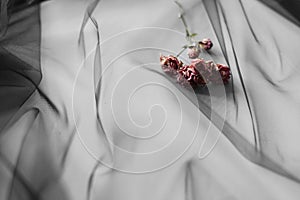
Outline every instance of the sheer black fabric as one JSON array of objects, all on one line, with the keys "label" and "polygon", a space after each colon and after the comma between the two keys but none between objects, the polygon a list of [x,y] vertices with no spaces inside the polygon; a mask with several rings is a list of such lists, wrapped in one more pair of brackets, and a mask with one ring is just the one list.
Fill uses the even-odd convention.
[{"label": "sheer black fabric", "polygon": [[[281,74],[280,69],[288,71],[296,76],[299,72],[296,66],[293,62],[293,57],[292,53],[287,55],[287,51],[294,51],[297,46],[291,45],[281,45],[280,41],[274,42],[275,46],[269,45],[266,41],[265,37],[274,38],[282,37],[283,41],[290,33],[282,27],[276,29],[275,24],[269,27],[268,33],[260,31],[258,23],[255,20],[253,14],[262,15],[263,10],[259,10],[255,14],[252,9],[247,9],[247,5],[244,1],[238,0],[233,6],[240,14],[239,16],[243,19],[236,21],[246,26],[248,30],[242,33],[235,32],[229,16],[226,11],[229,3],[218,1],[203,1],[207,12],[220,44],[224,57],[229,65],[234,67],[237,71],[236,75],[241,85],[242,92],[244,95],[252,123],[252,133],[255,141],[254,145],[250,144],[239,136],[244,135],[226,122],[222,131],[236,146],[244,156],[254,162],[286,176],[298,182],[300,178],[297,169],[294,173],[280,166],[280,158],[271,153],[269,148],[267,149],[264,141],[269,128],[271,122],[262,117],[262,113],[255,107],[258,105],[257,101],[261,101],[260,97],[252,94],[252,90],[257,90],[250,83],[246,83],[247,79],[256,80],[258,75],[255,68],[267,68],[268,66],[276,73]],[[280,106],[279,110],[287,110],[284,108],[287,103],[285,101],[277,102],[274,98],[274,94],[270,91],[273,90],[274,92],[283,91],[285,86],[278,83],[279,80],[272,76],[269,71],[259,70],[259,73],[267,83],[271,85],[269,96],[264,96],[264,101],[273,102]],[[296,25],[299,23],[294,17],[299,17],[292,11],[296,8],[291,8],[291,5],[285,7],[281,7],[276,1],[261,1],[273,9]],[[242,60],[239,49],[244,47],[255,49],[253,54],[247,53],[247,61]],[[238,99],[238,95],[235,90],[234,83],[231,84],[228,94],[233,99]],[[282,137],[286,137],[280,128],[280,133],[275,131],[271,133],[277,135],[283,134]],[[226,47],[225,34],[231,44]],[[235,102],[234,108],[238,114],[238,103]],[[293,130],[298,130],[296,121],[293,125]],[[285,60],[277,63],[275,58],[280,58]],[[263,54],[262,52],[271,52],[269,56],[267,53],[263,56],[258,56]],[[228,56],[227,51],[232,51],[232,57]],[[297,90],[292,83],[289,87]],[[296,43],[299,43],[299,39],[293,38]],[[266,104],[262,112],[267,111]],[[261,81],[256,87],[262,86]],[[270,109],[267,112],[272,116]],[[270,104],[271,108],[275,104]],[[295,1],[293,5],[298,3]],[[284,96],[284,92],[280,95]],[[204,99],[200,97],[199,100]]]},{"label": "sheer black fabric", "polygon": [[[56,166],[62,163],[63,155],[66,150],[66,146],[62,147],[59,154],[51,154],[53,142],[51,142],[55,136],[51,130],[55,119],[50,115],[56,113],[55,108],[51,101],[51,97],[45,95],[39,85],[42,79],[41,62],[41,30],[39,1],[9,1],[3,0],[1,3],[1,25],[0,48],[0,96],[1,100],[0,107],[0,128],[1,132],[0,136],[1,184],[2,189],[0,196],[1,199],[42,199],[43,193],[47,192],[47,188],[56,182],[63,169]],[[68,199],[63,190],[63,185],[55,193],[51,195],[53,199],[58,194],[57,199]],[[45,116],[49,120],[42,120]],[[49,108],[51,112],[47,111]]]}]

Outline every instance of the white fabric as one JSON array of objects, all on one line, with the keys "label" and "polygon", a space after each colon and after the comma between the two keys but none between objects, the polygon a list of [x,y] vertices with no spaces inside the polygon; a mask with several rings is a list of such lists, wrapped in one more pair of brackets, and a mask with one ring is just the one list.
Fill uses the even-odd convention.
[{"label": "white fabric", "polygon": [[[248,145],[261,152],[281,169],[270,169],[255,158],[235,140],[218,128],[188,99],[170,82],[165,78],[142,67],[146,67],[160,72],[159,54],[176,54],[185,43],[184,28],[178,17],[178,8],[172,1],[102,0],[92,15],[99,24],[101,40],[102,71],[103,75],[99,111],[105,132],[101,133],[97,123],[93,84],[93,63],[96,41],[96,30],[89,20],[85,33],[87,58],[84,59],[82,51],[78,45],[79,32],[83,16],[88,2],[76,1],[55,1],[41,3],[41,19],[42,31],[41,48],[42,78],[40,89],[49,97],[58,110],[59,115],[54,115],[47,107],[36,102],[34,96],[26,102],[29,108],[37,105],[45,111],[38,120],[31,111],[19,121],[25,126],[11,126],[10,132],[18,132],[23,127],[34,122],[48,125],[44,127],[36,127],[39,131],[60,132],[55,140],[49,140],[49,149],[61,145],[75,133],[63,168],[54,165],[54,169],[62,170],[58,183],[48,185],[43,193],[44,199],[65,199],[80,200],[84,199],[131,200],[158,200],[235,199],[239,200],[256,199],[267,200],[298,199],[300,195],[299,124],[300,115],[299,102],[299,57],[295,52],[294,43],[299,43],[300,28],[258,1],[241,1],[249,18],[245,17],[239,0],[217,1],[221,19],[211,19],[203,1],[189,0],[182,2],[185,9],[188,24],[199,40],[206,37],[210,38],[214,44],[211,54],[202,54],[205,58],[229,65],[232,72],[234,94],[231,89],[226,89],[226,96],[217,97],[226,108],[226,123],[230,125]],[[223,54],[212,20],[220,21],[227,55]],[[206,154],[202,159],[198,156],[203,142],[205,142],[200,156]],[[162,128],[160,134],[154,137],[150,137]],[[96,165],[95,175],[91,180],[91,174]],[[17,142],[6,140],[8,146]],[[251,112],[247,106],[247,97],[250,102]],[[239,65],[242,76],[241,81],[237,66]],[[188,63],[188,58],[183,54],[182,59]],[[249,96],[245,97],[243,83]],[[114,145],[107,145],[107,140],[111,140]],[[133,153],[124,152],[119,148],[123,148]],[[247,23],[247,19],[252,24],[251,29]],[[145,137],[148,139],[137,139],[133,137]],[[124,131],[134,136],[125,136]],[[28,159],[35,156],[27,154]],[[49,153],[49,157],[57,155]],[[191,99],[196,100],[192,93]],[[280,53],[276,50],[279,45]],[[208,94],[202,97],[209,98]]]}]

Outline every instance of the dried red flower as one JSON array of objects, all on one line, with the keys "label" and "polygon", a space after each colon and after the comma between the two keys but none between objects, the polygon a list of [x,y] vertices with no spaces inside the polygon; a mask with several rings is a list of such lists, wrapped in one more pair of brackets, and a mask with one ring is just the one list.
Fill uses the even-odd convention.
[{"label": "dried red flower", "polygon": [[228,83],[231,76],[231,72],[229,67],[225,65],[219,64],[217,64],[217,67],[221,75],[223,82],[223,83],[227,84]]},{"label": "dried red flower", "polygon": [[205,81],[199,72],[196,68],[195,65],[192,65],[188,66],[184,66],[178,70],[178,74],[177,81],[184,85],[188,84],[186,83],[188,82],[192,87],[196,87],[198,85],[205,85],[206,83]]},{"label": "dried red flower", "polygon": [[204,78],[206,83],[208,82],[207,79],[207,77],[209,77],[211,72],[210,69],[209,69],[207,64],[204,59],[196,59],[191,62],[191,66],[194,66]]},{"label": "dried red flower", "polygon": [[176,76],[177,74],[177,70],[183,66],[183,64],[181,60],[180,60],[176,57],[171,55],[167,56],[162,56],[161,54],[160,59],[160,63],[162,68],[164,72],[171,76]]},{"label": "dried red flower", "polygon": [[199,42],[200,47],[206,50],[208,50],[212,48],[213,47],[213,43],[212,42],[209,38],[207,38],[203,39],[203,40]]},{"label": "dried red flower", "polygon": [[221,64],[215,64],[210,66],[212,66],[211,76],[210,74],[209,79],[209,81],[216,84],[226,84],[228,83],[231,76],[231,72],[229,67],[225,65]]}]

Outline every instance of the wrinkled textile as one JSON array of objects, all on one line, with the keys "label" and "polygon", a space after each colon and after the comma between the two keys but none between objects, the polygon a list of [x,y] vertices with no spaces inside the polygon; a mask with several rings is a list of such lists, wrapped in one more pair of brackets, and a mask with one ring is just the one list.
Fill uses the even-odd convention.
[{"label": "wrinkled textile", "polygon": [[[163,73],[159,63],[159,55],[177,54],[186,43],[184,27],[178,17],[178,6],[172,1],[135,1],[113,0],[92,1],[68,0],[39,2],[33,1],[13,1],[1,0],[0,74],[0,199],[58,199],[67,200],[98,199],[163,200],[226,199],[297,200],[300,195],[300,149],[299,145],[300,115],[300,59],[296,51],[300,43],[299,4],[296,0],[281,1],[265,0],[193,0],[181,1],[188,26],[198,39],[210,38],[214,45],[210,51],[203,51],[200,56],[207,60],[228,65],[233,73],[228,85],[210,85],[206,88],[183,88],[172,78]],[[185,51],[179,58],[185,63],[191,62]]]}]

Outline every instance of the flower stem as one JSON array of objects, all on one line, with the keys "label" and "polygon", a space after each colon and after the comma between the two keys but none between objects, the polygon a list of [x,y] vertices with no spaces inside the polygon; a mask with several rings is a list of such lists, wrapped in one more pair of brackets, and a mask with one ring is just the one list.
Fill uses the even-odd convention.
[{"label": "flower stem", "polygon": [[181,51],[175,56],[178,57],[187,49],[187,45],[186,47],[183,47]]},{"label": "flower stem", "polygon": [[186,33],[186,37],[189,41],[191,37],[190,30],[189,32],[188,27],[186,21],[184,17],[185,13],[183,7],[178,1],[174,1],[177,6],[178,6],[180,10],[179,17],[181,20],[185,28]]}]

